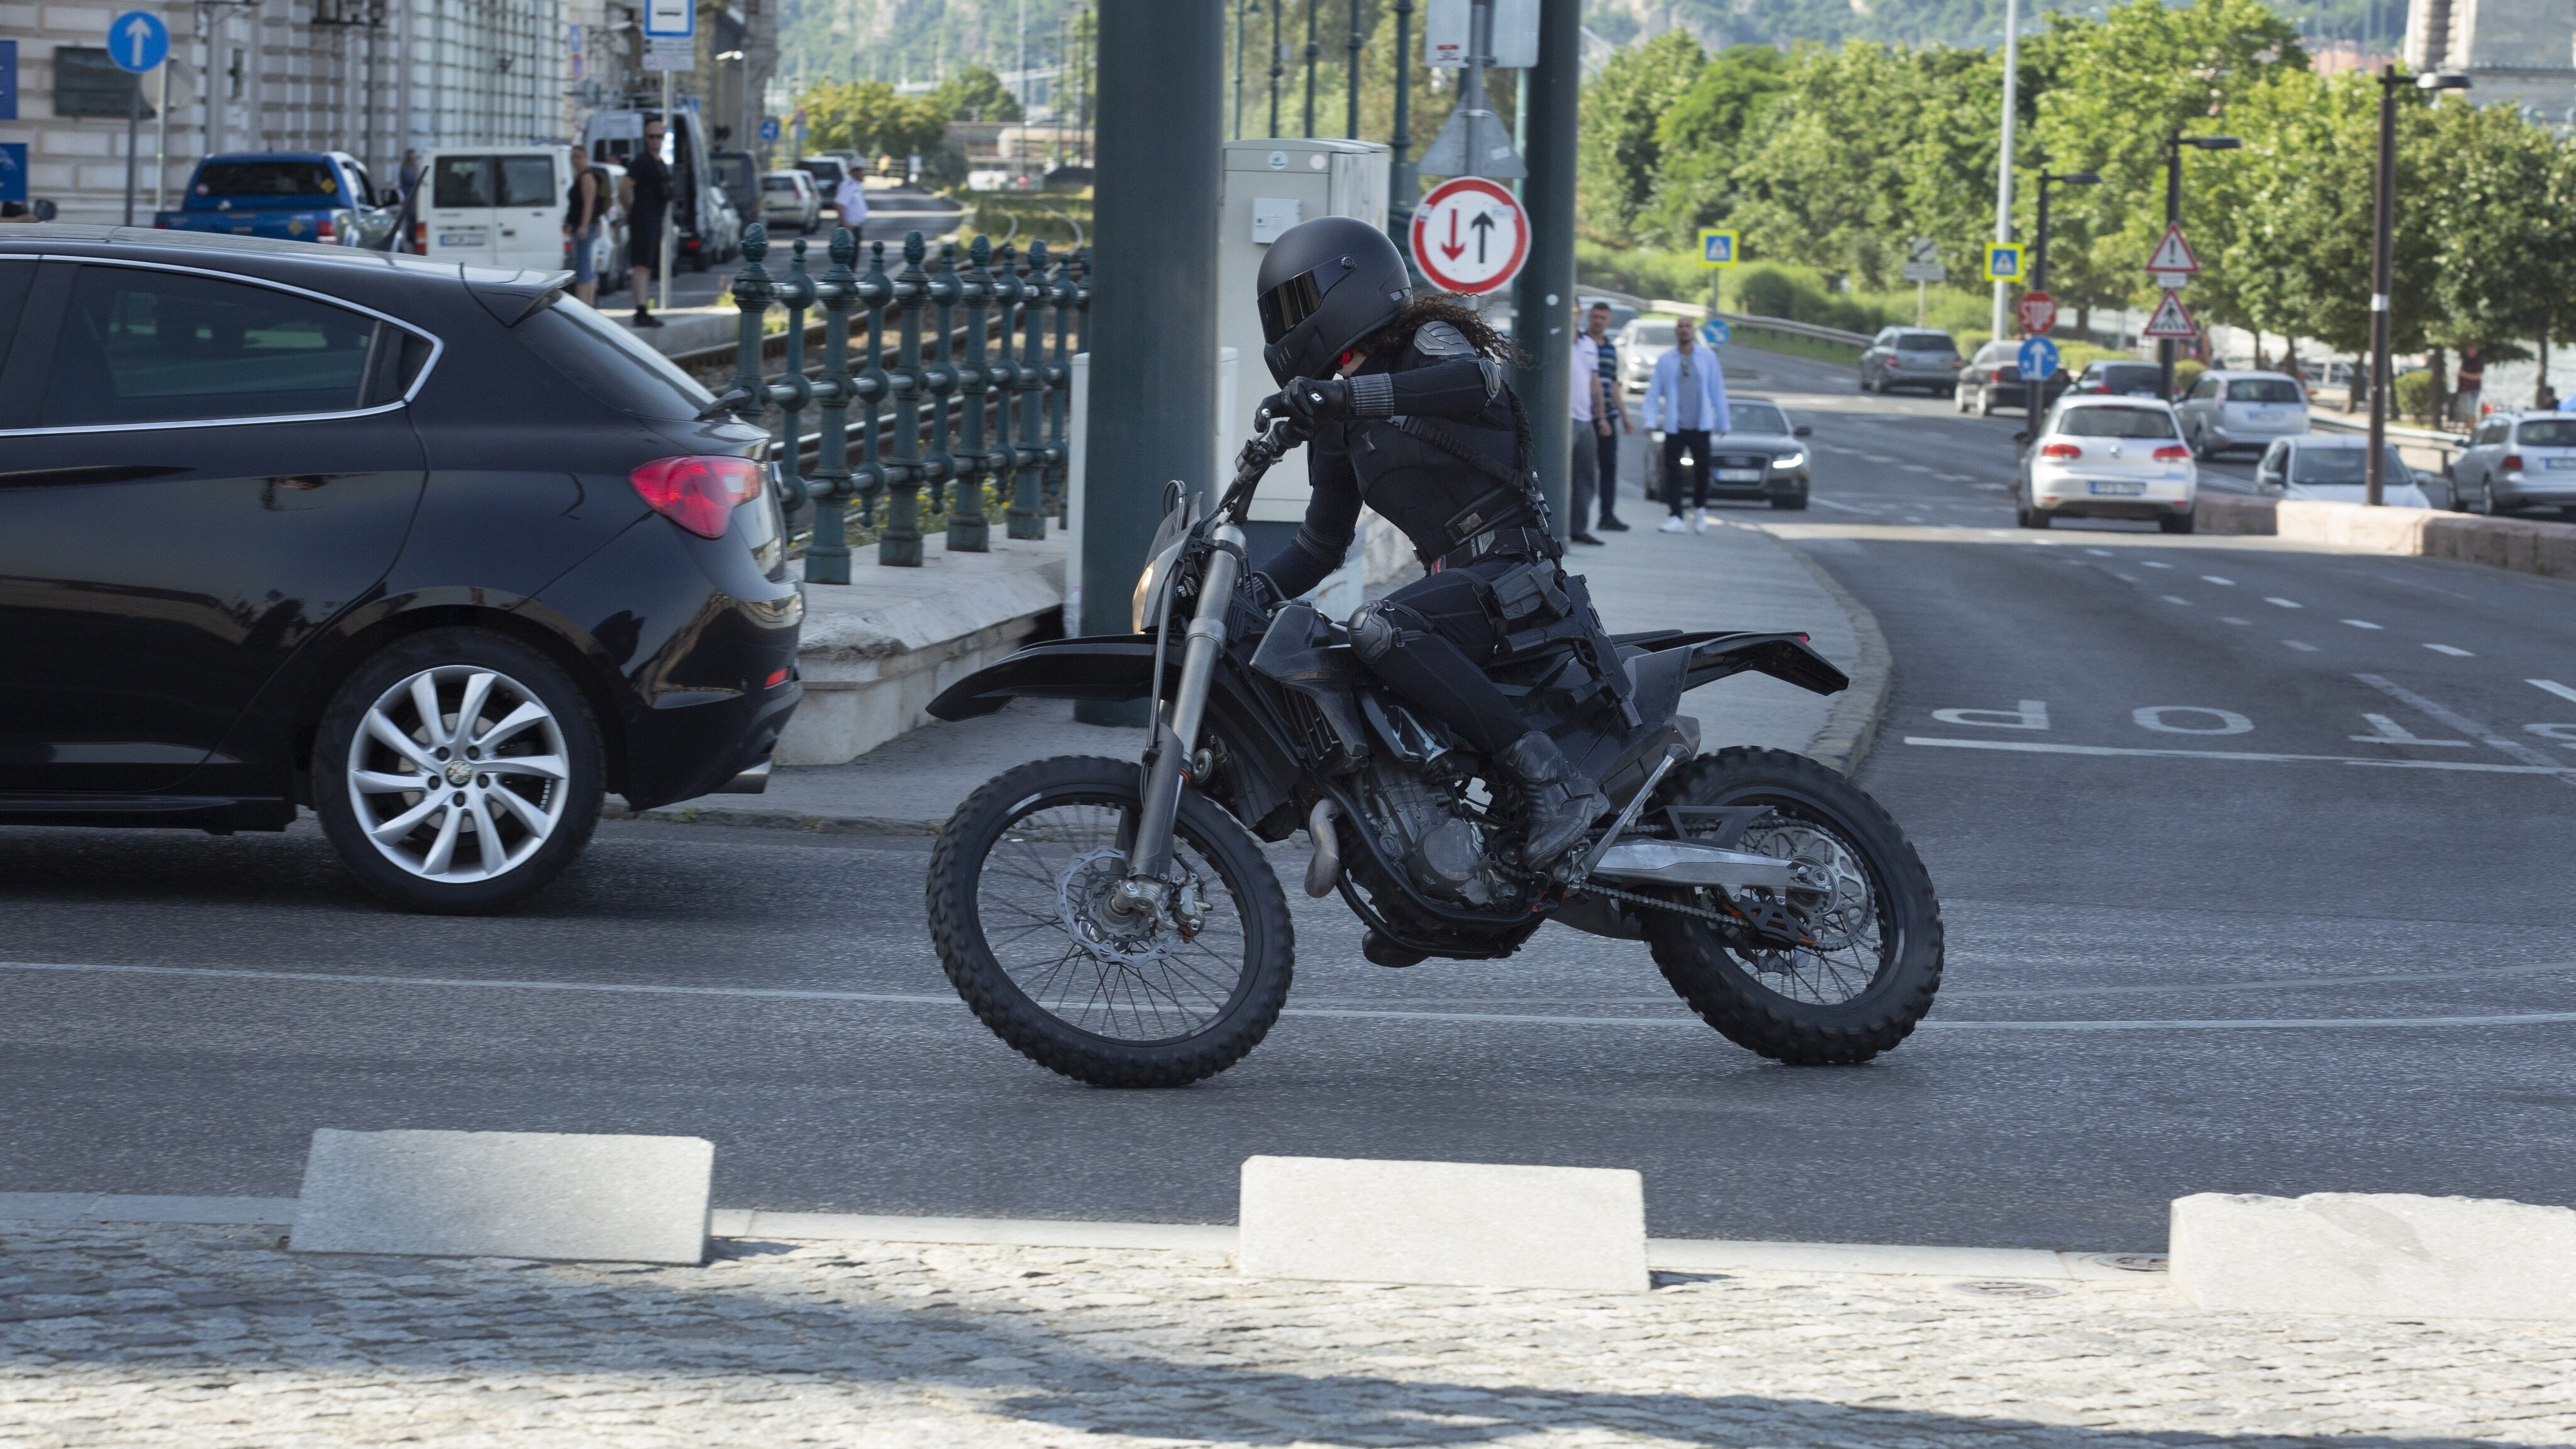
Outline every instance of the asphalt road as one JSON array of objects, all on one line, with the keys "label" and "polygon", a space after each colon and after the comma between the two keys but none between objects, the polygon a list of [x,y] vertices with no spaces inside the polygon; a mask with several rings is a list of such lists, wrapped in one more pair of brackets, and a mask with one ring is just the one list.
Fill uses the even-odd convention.
[{"label": "asphalt road", "polygon": [[1877,613],[1899,665],[1882,741],[1860,776],[1914,835],[1945,898],[1950,974],[1932,1021],[1904,1047],[1863,1068],[1786,1070],[1733,1048],[1672,1000],[1640,948],[1552,930],[1515,960],[1384,970],[1362,962],[1348,918],[1293,891],[1300,969],[1289,1017],[1243,1065],[1188,1091],[1115,1094],[1067,1083],[1010,1054],[947,991],[922,934],[924,842],[612,822],[569,876],[518,916],[476,921],[394,916],[362,896],[309,826],[275,837],[1,829],[0,1190],[292,1194],[313,1128],[429,1127],[700,1134],[716,1142],[719,1202],[772,1208],[1227,1221],[1242,1157],[1267,1152],[1640,1167],[1654,1230],[1665,1234],[2142,1250],[2162,1247],[2167,1199],[2191,1191],[2391,1190],[2575,1202],[2576,932],[2564,910],[2576,777],[2576,712],[2576,586],[2440,562],[2283,551],[2266,541],[2166,537],[2126,523],[2015,531],[2004,492],[2016,419],[1959,419],[1942,403],[1859,398],[1834,370],[1746,353],[1749,390],[1784,395],[1818,431],[1816,508],[1731,515],[1791,532]]}]

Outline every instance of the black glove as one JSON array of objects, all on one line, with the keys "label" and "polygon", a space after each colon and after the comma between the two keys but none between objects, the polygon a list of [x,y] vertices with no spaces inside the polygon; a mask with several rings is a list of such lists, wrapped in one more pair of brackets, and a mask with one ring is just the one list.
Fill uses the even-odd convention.
[{"label": "black glove", "polygon": [[1290,381],[1279,397],[1283,399],[1287,413],[1310,431],[1322,423],[1354,417],[1351,383],[1345,379],[1318,379],[1295,378]]},{"label": "black glove", "polygon": [[1300,418],[1291,405],[1288,392],[1270,394],[1257,408],[1254,423],[1256,434],[1266,435],[1273,425],[1284,425],[1285,435],[1283,443],[1293,447],[1312,437],[1314,430],[1312,424]]}]

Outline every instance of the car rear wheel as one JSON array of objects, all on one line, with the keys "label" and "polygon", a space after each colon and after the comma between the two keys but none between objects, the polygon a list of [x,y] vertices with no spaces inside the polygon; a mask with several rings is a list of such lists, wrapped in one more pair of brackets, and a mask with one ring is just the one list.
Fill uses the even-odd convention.
[{"label": "car rear wheel", "polygon": [[1977,416],[1991,418],[1995,412],[1995,404],[1991,386],[1980,385],[1976,392],[1975,411]]},{"label": "car rear wheel", "polygon": [[604,793],[605,753],[590,705],[562,668],[526,644],[490,630],[449,627],[404,637],[366,661],[340,688],[323,716],[312,764],[314,807],[339,855],[370,889],[405,909],[441,914],[479,914],[509,909],[549,883],[580,851],[596,825]]}]

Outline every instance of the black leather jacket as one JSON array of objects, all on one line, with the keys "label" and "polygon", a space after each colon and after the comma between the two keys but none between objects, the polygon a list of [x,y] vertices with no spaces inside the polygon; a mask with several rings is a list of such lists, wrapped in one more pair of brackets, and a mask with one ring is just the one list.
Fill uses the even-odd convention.
[{"label": "black leather jacket", "polygon": [[1372,356],[1352,376],[1357,418],[1325,424],[1308,445],[1312,496],[1301,527],[1292,542],[1260,566],[1285,597],[1303,593],[1340,565],[1355,535],[1363,503],[1397,525],[1427,564],[1479,534],[1498,528],[1539,528],[1540,520],[1520,482],[1520,430],[1500,365],[1479,357],[1458,330],[1436,320],[1419,327],[1408,345],[1389,356]]}]

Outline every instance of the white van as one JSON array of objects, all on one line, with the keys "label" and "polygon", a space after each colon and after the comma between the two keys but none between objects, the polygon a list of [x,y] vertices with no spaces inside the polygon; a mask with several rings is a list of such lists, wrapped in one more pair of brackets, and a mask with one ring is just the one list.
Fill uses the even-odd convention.
[{"label": "white van", "polygon": [[419,216],[415,229],[416,250],[433,260],[509,268],[552,271],[566,266],[563,222],[572,173],[569,149],[558,146],[484,146],[434,149],[425,153]]}]

